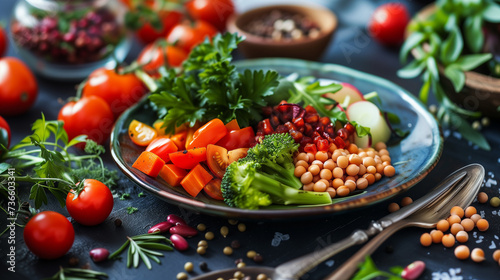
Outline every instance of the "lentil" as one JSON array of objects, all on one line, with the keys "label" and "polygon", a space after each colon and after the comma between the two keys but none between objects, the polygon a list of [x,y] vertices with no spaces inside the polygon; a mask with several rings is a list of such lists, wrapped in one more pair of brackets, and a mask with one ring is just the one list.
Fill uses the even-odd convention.
[{"label": "lentil", "polygon": [[455,237],[451,234],[444,234],[442,238],[442,244],[446,247],[453,247],[455,243]]},{"label": "lentil", "polygon": [[238,222],[238,220],[234,219],[228,219],[228,223],[231,225],[236,225]]},{"label": "lentil", "polygon": [[454,251],[455,256],[459,259],[464,260],[468,258],[470,254],[470,250],[469,249],[466,245],[460,245],[456,247]]},{"label": "lentil", "polygon": [[471,259],[475,262],[481,262],[485,260],[484,253],[484,251],[482,249],[478,248],[474,248],[471,253]]},{"label": "lentil", "polygon": [[237,265],[237,268],[242,268],[246,266],[247,265],[243,262],[239,262]]},{"label": "lentil", "polygon": [[460,217],[461,218],[463,218],[465,213],[463,209],[461,207],[457,206],[453,206],[450,211],[450,215],[454,215],[454,214]]},{"label": "lentil", "polygon": [[443,219],[444,220],[441,220],[437,223],[436,228],[441,231],[444,232],[446,232],[450,227],[450,225],[448,221]]},{"label": "lentil", "polygon": [[194,266],[192,262],[186,262],[184,266],[184,269],[188,272],[192,272],[194,270]]},{"label": "lentil", "polygon": [[233,275],[234,278],[238,279],[242,279],[245,275],[240,271],[236,271]]},{"label": "lentil", "polygon": [[428,233],[423,233],[420,238],[420,241],[421,245],[427,247],[431,245],[432,243],[432,238],[430,234]]},{"label": "lentil", "polygon": [[465,231],[459,231],[456,235],[456,239],[458,242],[463,243],[467,242],[469,237],[468,238],[468,233]]},{"label": "lentil", "polygon": [[401,206],[404,207],[412,203],[413,203],[413,201],[411,197],[404,197],[401,201]]},{"label": "lentil", "polygon": [[397,203],[393,202],[391,203],[390,203],[388,207],[388,211],[392,213],[393,212],[397,211],[401,208],[400,207]]},{"label": "lentil", "polygon": [[202,255],[206,254],[206,248],[208,247],[197,247],[197,250],[196,250],[198,254]]},{"label": "lentil", "polygon": [[488,200],[488,195],[484,192],[480,192],[478,195],[478,201],[481,203],[486,203]]},{"label": "lentil", "polygon": [[465,209],[465,216],[466,218],[470,218],[473,215],[477,213],[477,209],[475,207],[471,206],[470,206]]},{"label": "lentil", "polygon": [[475,223],[472,219],[468,218],[461,220],[461,225],[463,226],[464,230],[468,232],[468,231],[472,231],[475,225]]},{"label": "lentil", "polygon": [[227,246],[225,248],[224,246],[223,253],[226,255],[231,255],[233,253],[233,249],[231,247]]},{"label": "lentil", "polygon": [[489,224],[487,220],[482,218],[477,221],[476,226],[477,227],[479,231],[485,231],[489,228]]},{"label": "lentil", "polygon": [[494,251],[493,254],[493,258],[496,262],[500,261],[500,249],[498,249]]},{"label": "lentil", "polygon": [[430,233],[433,243],[441,243],[443,238],[444,234],[442,231],[438,230],[432,230]]},{"label": "lentil", "polygon": [[257,280],[268,280],[268,279],[267,275],[263,274],[260,274],[257,276]]},{"label": "lentil", "polygon": [[240,242],[238,240],[234,240],[231,242],[231,246],[233,249],[237,249],[241,247]]},{"label": "lentil", "polygon": [[248,251],[246,255],[247,255],[248,258],[253,259],[257,254],[255,251],[251,250],[249,251]]}]

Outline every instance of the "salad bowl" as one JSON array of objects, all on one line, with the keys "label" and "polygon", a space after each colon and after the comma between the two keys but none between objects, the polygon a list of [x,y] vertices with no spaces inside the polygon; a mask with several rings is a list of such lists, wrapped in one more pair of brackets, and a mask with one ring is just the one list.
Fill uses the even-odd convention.
[{"label": "salad bowl", "polygon": [[339,213],[353,209],[364,207],[386,200],[412,187],[422,180],[436,165],[441,155],[443,147],[443,139],[436,121],[421,102],[410,93],[388,80],[342,66],[295,59],[269,58],[263,59],[245,60],[234,62],[238,69],[274,69],[284,76],[292,74],[302,76],[313,76],[321,82],[345,82],[353,85],[363,93],[377,92],[380,102],[379,106],[381,110],[398,116],[400,121],[392,128],[407,132],[406,137],[400,138],[393,135],[387,144],[396,173],[392,178],[385,177],[364,190],[343,198],[334,198],[332,204],[315,206],[274,205],[256,210],[241,209],[230,207],[223,202],[215,200],[201,192],[195,197],[190,196],[182,187],[172,187],[160,178],[152,178],[131,166],[144,149],[132,143],[128,135],[128,127],[133,119],[151,124],[158,118],[147,97],[123,113],[116,122],[111,135],[111,153],[114,160],[123,173],[140,187],[166,201],[187,209],[211,215],[253,219],[285,219],[295,217],[312,217]]}]

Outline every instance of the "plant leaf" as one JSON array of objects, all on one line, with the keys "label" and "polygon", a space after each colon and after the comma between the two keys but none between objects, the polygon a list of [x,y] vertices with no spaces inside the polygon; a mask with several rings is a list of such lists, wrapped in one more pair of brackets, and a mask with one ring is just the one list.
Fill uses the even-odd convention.
[{"label": "plant leaf", "polygon": [[424,33],[420,32],[413,32],[405,41],[402,46],[400,51],[399,58],[401,62],[402,63],[406,63],[407,58],[410,51],[418,45],[423,42],[426,37]]},{"label": "plant leaf", "polygon": [[440,50],[440,56],[443,63],[448,64],[457,60],[461,53],[463,49],[463,39],[459,29],[456,25],[450,32],[447,38],[443,43]]},{"label": "plant leaf", "polygon": [[426,65],[429,73],[435,81],[438,81],[439,79],[439,73],[436,61],[434,57],[429,56],[426,60]]},{"label": "plant leaf", "polygon": [[465,83],[465,75],[463,71],[455,64],[450,64],[450,65],[446,67],[444,72],[446,77],[449,78],[453,85],[456,93],[460,92],[463,88]]},{"label": "plant leaf", "polygon": [[476,16],[466,18],[464,24],[464,33],[467,46],[473,53],[479,53],[484,43],[484,37],[482,29],[482,19],[481,15],[474,15]]},{"label": "plant leaf", "polygon": [[476,145],[480,148],[490,152],[491,148],[488,142],[482,134],[478,131],[473,129],[471,125],[464,119],[456,114],[450,114],[451,125],[457,129],[462,135],[462,136]]},{"label": "plant leaf", "polygon": [[431,77],[429,73],[428,75],[427,73],[426,78],[420,90],[419,95],[419,99],[425,104],[427,104],[428,100],[428,97],[431,85]]},{"label": "plant leaf", "polygon": [[421,61],[422,60],[415,60],[408,64],[403,68],[399,70],[398,69],[397,75],[402,78],[414,78],[421,74],[426,65],[425,60]]},{"label": "plant leaf", "polygon": [[478,54],[464,55],[459,58],[455,63],[455,64],[460,66],[460,68],[464,71],[469,71],[474,69],[484,63],[490,60],[493,56],[491,53],[485,53],[483,54]]},{"label": "plant leaf", "polygon": [[483,12],[483,18],[487,21],[495,23],[499,23],[500,21],[500,6],[497,4],[491,1],[484,11]]}]

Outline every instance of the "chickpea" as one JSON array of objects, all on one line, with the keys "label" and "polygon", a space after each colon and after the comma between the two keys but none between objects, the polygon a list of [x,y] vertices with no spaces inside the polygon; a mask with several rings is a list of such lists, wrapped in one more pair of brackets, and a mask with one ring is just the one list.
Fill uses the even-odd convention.
[{"label": "chickpea", "polygon": [[470,249],[465,245],[460,245],[456,247],[454,251],[455,256],[459,259],[464,260],[468,258],[470,254]]},{"label": "chickpea", "polygon": [[328,159],[328,155],[327,152],[322,151],[318,151],[315,156],[316,160],[323,162],[324,162]]},{"label": "chickpea", "polygon": [[336,189],[340,188],[339,187],[344,185],[344,181],[342,179],[338,178],[337,178],[333,180],[332,183],[332,187]]},{"label": "chickpea", "polygon": [[342,178],[344,174],[344,172],[342,168],[340,167],[335,167],[333,170],[333,177],[336,178]]},{"label": "chickpea", "polygon": [[408,205],[412,203],[413,203],[413,201],[411,197],[404,197],[401,201],[401,206],[403,207]]},{"label": "chickpea", "polygon": [[328,160],[324,162],[323,167],[325,169],[332,170],[336,167],[337,167],[336,163],[331,159],[328,159]]},{"label": "chickpea", "polygon": [[331,187],[328,187],[326,191],[328,192],[331,198],[334,198],[336,196],[336,192],[335,188]]},{"label": "chickpea", "polygon": [[375,167],[376,167],[377,172],[375,173],[382,173],[380,174],[384,173],[384,168],[385,168],[382,163],[382,162],[378,163],[377,163]]},{"label": "chickpea", "polygon": [[351,192],[354,192],[352,191],[356,190],[356,183],[352,180],[346,180],[344,183],[345,186],[348,187]]},{"label": "chickpea", "polygon": [[461,243],[463,243],[467,242],[469,237],[467,232],[465,231],[459,231],[456,235],[456,240]]},{"label": "chickpea", "polygon": [[345,186],[340,186],[336,191],[338,196],[345,197],[343,196],[347,196],[350,192],[349,188]]},{"label": "chickpea", "polygon": [[471,259],[475,262],[481,262],[485,260],[484,253],[484,251],[480,248],[474,248],[471,253]]},{"label": "chickpea", "polygon": [[482,192],[478,193],[478,201],[481,203],[486,203],[488,200],[488,196],[485,192]]},{"label": "chickpea", "polygon": [[420,241],[421,245],[427,247],[431,245],[432,243],[432,239],[430,234],[428,233],[423,233],[420,238]]},{"label": "chickpea", "polygon": [[323,179],[319,179],[318,182],[321,182],[325,183],[326,186],[329,187],[331,186],[331,184],[329,180]]},{"label": "chickpea", "polygon": [[461,207],[457,206],[453,206],[450,211],[450,215],[454,215],[454,214],[460,217],[461,218],[463,218],[465,213],[463,209]]},{"label": "chickpea", "polygon": [[302,166],[306,169],[309,167],[309,163],[306,161],[302,160],[298,160],[295,165],[295,167]]},{"label": "chickpea", "polygon": [[494,251],[493,254],[493,258],[495,261],[496,262],[500,261],[500,249],[498,249]]},{"label": "chickpea", "polygon": [[489,228],[489,224],[487,220],[482,218],[477,221],[476,226],[477,227],[479,231],[485,231]]},{"label": "chickpea", "polygon": [[359,164],[360,171],[359,169],[358,175],[360,176],[364,175],[367,171],[366,172],[366,168],[362,163],[360,166]]},{"label": "chickpea", "polygon": [[476,207],[470,206],[465,209],[465,217],[469,218],[473,215],[477,213],[477,209],[475,208]]},{"label": "chickpea", "polygon": [[315,159],[315,154],[311,153],[307,153],[308,159],[308,163],[312,163]]},{"label": "chickpea", "polygon": [[365,178],[360,178],[356,181],[356,185],[358,189],[362,190],[367,188],[368,186],[368,180]]},{"label": "chickpea", "polygon": [[454,246],[455,242],[455,237],[451,234],[444,234],[442,238],[442,243],[444,246],[449,248]]},{"label": "chickpea", "polygon": [[377,142],[374,147],[375,147],[376,150],[380,152],[382,149],[386,149],[387,147],[385,143],[383,142]]},{"label": "chickpea", "polygon": [[367,180],[369,185],[373,184],[375,181],[375,176],[372,174],[366,173],[368,174],[363,175],[363,177]]},{"label": "chickpea", "polygon": [[477,221],[481,219],[482,218],[481,215],[480,215],[476,213],[477,214],[473,214],[470,218],[476,225]]},{"label": "chickpea", "polygon": [[369,174],[374,174],[378,171],[377,170],[376,166],[367,166],[366,168],[366,172]]},{"label": "chickpea", "polygon": [[438,230],[432,230],[430,233],[433,243],[441,243],[443,238],[444,234],[442,231]]},{"label": "chickpea", "polygon": [[468,232],[468,231],[472,231],[475,225],[475,224],[473,220],[469,218],[468,218],[461,220],[461,225],[463,226],[464,230]]},{"label": "chickpea", "polygon": [[320,177],[323,179],[328,180],[332,179],[333,175],[332,171],[328,169],[322,169],[320,172]]},{"label": "chickpea", "polygon": [[322,192],[326,191],[327,187],[327,186],[324,182],[320,181],[319,181],[315,183],[313,189],[316,192]]},{"label": "chickpea", "polygon": [[333,143],[330,143],[329,150],[330,153],[332,153],[337,150],[337,146]]},{"label": "chickpea", "polygon": [[382,174],[381,174],[377,172],[377,173],[374,174],[375,181],[379,181],[382,177]]},{"label": "chickpea", "polygon": [[448,221],[443,219],[444,220],[441,220],[437,223],[436,228],[437,229],[443,232],[446,232],[450,227],[450,225]]},{"label": "chickpea", "polygon": [[455,214],[448,216],[448,221],[450,225],[450,226],[455,223],[459,223],[461,222],[461,218],[457,215]]},{"label": "chickpea", "polygon": [[312,173],[308,171],[303,174],[302,175],[300,178],[302,184],[305,185],[311,183],[313,180],[313,175]]},{"label": "chickpea", "polygon": [[314,185],[316,183],[311,182],[311,183],[304,185],[303,186],[303,190],[306,191],[313,191]]},{"label": "chickpea", "polygon": [[338,157],[342,155],[341,151],[337,149],[338,150],[335,150],[332,154],[332,155],[331,159],[336,162],[337,162]]},{"label": "chickpea", "polygon": [[397,203],[393,202],[391,203],[390,203],[388,207],[388,211],[391,213],[399,210],[400,208],[400,207]]},{"label": "chickpea", "polygon": [[366,156],[368,157],[363,158],[363,165],[368,168],[370,166],[375,166],[376,162],[375,164],[375,161],[373,157]]},{"label": "chickpea", "polygon": [[354,164],[349,164],[351,165],[348,165],[346,169],[346,173],[351,176],[355,176],[356,175],[359,173],[359,169],[360,169],[358,165]]},{"label": "chickpea", "polygon": [[321,169],[318,165],[312,164],[311,164],[308,169],[309,172],[313,175],[318,175]]},{"label": "chickpea", "polygon": [[459,223],[454,223],[456,224],[451,225],[450,230],[451,234],[455,235],[460,231],[464,231],[464,227]]},{"label": "chickpea", "polygon": [[385,176],[390,177],[394,176],[396,172],[394,167],[392,165],[388,165],[383,168],[383,172]]},{"label": "chickpea", "polygon": [[317,165],[321,170],[323,167],[323,161],[318,160],[314,160],[311,164],[312,165]]},{"label": "chickpea", "polygon": [[380,157],[382,161],[382,162],[386,162],[391,163],[391,159],[390,156],[386,155],[381,155],[381,157]]},{"label": "chickpea", "polygon": [[351,154],[349,157],[349,162],[350,164],[354,164],[359,166],[362,162],[362,158],[359,155],[355,154]]},{"label": "chickpea", "polygon": [[347,149],[349,152],[349,153],[353,154],[357,154],[359,150],[356,144],[352,143],[347,147]]},{"label": "chickpea", "polygon": [[308,155],[305,153],[304,152],[297,154],[297,156],[295,158],[295,159],[297,162],[301,160],[307,162],[308,162]]},{"label": "chickpea", "polygon": [[299,178],[306,172],[306,168],[303,166],[299,165],[298,167],[297,165],[294,171],[294,175]]},{"label": "chickpea", "polygon": [[346,168],[348,166],[349,162],[348,158],[346,156],[342,155],[338,157],[336,162],[337,162],[338,167],[342,168]]}]

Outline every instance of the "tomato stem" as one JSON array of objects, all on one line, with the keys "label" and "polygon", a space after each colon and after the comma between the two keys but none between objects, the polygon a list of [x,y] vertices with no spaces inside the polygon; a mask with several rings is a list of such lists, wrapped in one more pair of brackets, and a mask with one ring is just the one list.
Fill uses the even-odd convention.
[{"label": "tomato stem", "polygon": [[158,85],[156,83],[154,79],[145,72],[143,70],[137,69],[134,73],[146,86],[152,93],[158,89]]}]

